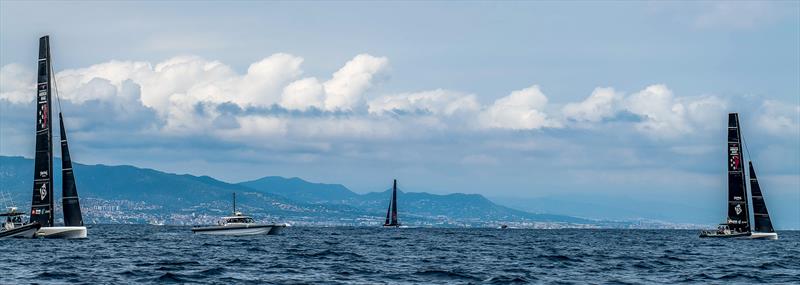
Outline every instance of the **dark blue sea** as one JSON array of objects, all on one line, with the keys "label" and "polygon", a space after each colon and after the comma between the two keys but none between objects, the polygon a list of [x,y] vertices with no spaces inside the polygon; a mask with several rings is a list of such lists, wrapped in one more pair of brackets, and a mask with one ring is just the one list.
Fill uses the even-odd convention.
[{"label": "dark blue sea", "polygon": [[0,284],[54,283],[110,284],[151,283],[247,284],[329,284],[499,284],[544,283],[579,284],[589,283],[642,284],[667,283],[766,283],[787,284],[800,282],[800,231],[782,232],[778,241],[699,239],[696,231],[672,230],[545,230],[445,229],[320,228],[290,227],[277,236],[229,237],[193,235],[188,227],[137,225],[98,225],[90,227],[88,240],[2,240]]}]

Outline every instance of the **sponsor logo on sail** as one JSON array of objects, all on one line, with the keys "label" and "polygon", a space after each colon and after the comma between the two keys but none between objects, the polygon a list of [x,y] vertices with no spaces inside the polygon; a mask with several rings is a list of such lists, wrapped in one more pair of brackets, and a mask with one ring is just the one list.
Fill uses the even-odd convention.
[{"label": "sponsor logo on sail", "polygon": [[732,144],[729,148],[729,152],[730,158],[729,165],[730,169],[734,171],[739,170],[740,166],[740,156],[738,144]]},{"label": "sponsor logo on sail", "polygon": [[44,184],[44,182],[40,188],[39,187],[40,200],[44,200],[47,195],[47,184]]},{"label": "sponsor logo on sail", "polygon": [[46,177],[48,175],[48,171],[44,170],[46,171],[40,171],[39,174],[40,177]]},{"label": "sponsor logo on sail", "polygon": [[741,205],[736,205],[734,209],[735,209],[736,215],[740,215],[742,212],[742,210]]},{"label": "sponsor logo on sail", "polygon": [[46,104],[44,105],[42,105],[40,112],[40,118],[39,123],[42,129],[46,128],[47,126],[48,113],[47,111],[48,109]]}]

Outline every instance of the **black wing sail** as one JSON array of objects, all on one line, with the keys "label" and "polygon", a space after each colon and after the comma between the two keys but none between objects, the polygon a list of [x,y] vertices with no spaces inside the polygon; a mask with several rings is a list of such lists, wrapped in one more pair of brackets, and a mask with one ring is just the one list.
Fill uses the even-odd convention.
[{"label": "black wing sail", "polygon": [[737,113],[730,113],[728,127],[728,216],[727,223],[729,228],[741,232],[750,232],[749,219],[749,213],[747,200],[745,178],[743,168],[743,162],[741,148],[741,132]]},{"label": "black wing sail", "polygon": [[40,37],[39,48],[37,92],[36,139],[33,191],[30,218],[30,222],[38,222],[44,227],[48,227],[53,225],[53,192],[52,159],[51,105],[50,62],[49,36]]},{"label": "black wing sail", "polygon": [[749,169],[751,193],[752,199],[754,218],[754,230],[757,232],[763,232],[772,233],[774,231],[762,193],[756,175],[752,162],[749,162]]},{"label": "black wing sail", "polygon": [[396,226],[394,225],[398,225],[398,221],[397,214],[398,214],[397,209],[397,184],[396,180],[394,180],[393,187],[392,201],[391,214],[391,225]]},{"label": "black wing sail", "polygon": [[384,225],[388,226],[389,224],[390,226],[390,216],[392,204],[391,200],[388,209],[387,207],[387,212],[385,221]]},{"label": "black wing sail", "polygon": [[84,226],[83,222],[73,170],[72,166],[62,114],[59,113],[61,147],[62,159],[62,203],[64,215],[64,220],[65,226]]}]

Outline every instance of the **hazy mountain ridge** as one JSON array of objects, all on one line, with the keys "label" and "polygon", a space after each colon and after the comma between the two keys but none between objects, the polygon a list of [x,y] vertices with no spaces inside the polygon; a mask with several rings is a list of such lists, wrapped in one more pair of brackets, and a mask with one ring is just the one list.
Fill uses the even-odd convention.
[{"label": "hazy mountain ridge", "polygon": [[[377,224],[385,213],[390,195],[389,191],[358,194],[339,184],[312,183],[298,178],[286,178],[271,176],[235,184],[218,180],[208,176],[197,176],[185,174],[174,174],[129,166],[86,165],[74,163],[79,194],[83,200],[141,201],[152,206],[148,213],[164,216],[177,213],[206,215],[229,212],[231,193],[236,192],[240,194],[239,207],[256,216],[266,216],[288,219],[343,221],[372,220]],[[401,220],[411,223],[431,223],[435,221],[450,223],[458,221],[474,224],[500,221],[523,222],[546,222],[591,224],[589,220],[557,215],[540,215],[512,209],[495,204],[481,195],[456,193],[443,195],[399,191],[398,196],[400,206]],[[33,162],[28,158],[0,156],[0,187],[12,196],[18,207],[29,205]],[[56,175],[55,189],[60,189],[60,175]],[[60,160],[56,159],[54,172],[59,173]]]}]

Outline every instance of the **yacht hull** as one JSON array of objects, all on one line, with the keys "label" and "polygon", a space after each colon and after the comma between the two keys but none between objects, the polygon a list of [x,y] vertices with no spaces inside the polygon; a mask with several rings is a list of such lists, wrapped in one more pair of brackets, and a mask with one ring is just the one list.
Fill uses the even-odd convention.
[{"label": "yacht hull", "polygon": [[746,239],[756,239],[777,240],[778,238],[777,233],[770,233],[753,232],[749,233],[726,234],[708,233],[701,233],[700,238],[725,238]]},{"label": "yacht hull", "polygon": [[0,238],[33,238],[41,226],[39,223],[33,223],[11,229],[0,231]]},{"label": "yacht hull", "polygon": [[196,227],[191,230],[196,234],[217,235],[243,236],[248,235],[273,235],[279,233],[286,225],[227,225],[225,226],[218,226]]},{"label": "yacht hull", "polygon": [[752,232],[750,236],[746,238],[753,239],[761,239],[772,240],[776,240],[779,238],[778,237],[777,233],[766,233],[756,232]]},{"label": "yacht hull", "polygon": [[87,238],[87,230],[85,226],[68,226],[63,227],[44,227],[40,228],[36,235],[37,237],[50,238],[72,239]]}]

